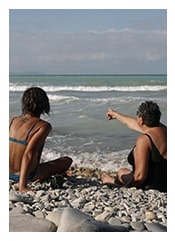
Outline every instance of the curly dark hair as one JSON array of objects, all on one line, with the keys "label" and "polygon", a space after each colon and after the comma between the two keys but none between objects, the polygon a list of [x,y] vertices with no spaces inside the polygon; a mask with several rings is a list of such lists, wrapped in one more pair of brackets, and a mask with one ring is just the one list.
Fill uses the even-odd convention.
[{"label": "curly dark hair", "polygon": [[142,103],[141,103],[139,107],[138,106],[138,110],[137,113],[138,117],[142,117],[145,124],[150,127],[154,127],[159,125],[161,116],[162,115],[158,105],[156,105],[158,104],[152,101],[147,101]]},{"label": "curly dark hair", "polygon": [[38,87],[33,87],[26,89],[25,92],[24,92],[21,100],[22,104],[22,113],[24,114],[29,113],[33,116],[38,116],[41,114],[45,114],[45,113],[49,115],[50,109],[50,105],[49,100],[45,91],[42,89]]}]

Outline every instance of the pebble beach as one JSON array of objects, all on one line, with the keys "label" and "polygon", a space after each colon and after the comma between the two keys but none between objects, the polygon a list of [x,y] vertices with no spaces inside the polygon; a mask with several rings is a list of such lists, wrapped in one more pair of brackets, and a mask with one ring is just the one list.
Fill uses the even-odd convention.
[{"label": "pebble beach", "polygon": [[128,188],[124,187],[120,188],[103,184],[100,179],[101,174],[101,170],[74,166],[71,168],[72,176],[68,177],[64,177],[64,182],[61,187],[57,187],[53,188],[49,180],[42,183],[29,183],[30,188],[36,191],[31,191],[25,194],[18,191],[18,184],[9,179],[9,232],[167,232],[167,193],[162,193],[156,190],[144,190],[133,188]]}]

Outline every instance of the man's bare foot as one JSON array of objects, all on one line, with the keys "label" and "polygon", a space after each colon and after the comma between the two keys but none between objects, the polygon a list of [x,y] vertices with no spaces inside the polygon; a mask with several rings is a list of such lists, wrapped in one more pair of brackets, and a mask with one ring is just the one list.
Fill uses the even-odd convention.
[{"label": "man's bare foot", "polygon": [[115,184],[115,178],[106,173],[102,173],[101,178],[103,184],[108,183]]}]

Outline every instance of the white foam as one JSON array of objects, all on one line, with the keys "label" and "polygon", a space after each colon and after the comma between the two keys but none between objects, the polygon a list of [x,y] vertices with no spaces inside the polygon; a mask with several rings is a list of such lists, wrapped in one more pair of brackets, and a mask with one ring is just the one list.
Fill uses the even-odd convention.
[{"label": "white foam", "polygon": [[[104,153],[100,152],[101,153],[95,152],[91,153],[87,152],[77,153],[64,153],[64,155],[69,156],[73,159],[73,165],[77,165],[79,167],[86,167],[90,168],[99,169],[103,171],[117,171],[119,168],[124,167],[130,168],[130,166],[127,161],[127,156],[130,150],[126,149],[125,150],[121,150],[117,152]],[[43,162],[44,162],[55,159],[60,157],[61,155],[55,151],[49,150],[47,148],[43,151],[42,156]]]},{"label": "white foam", "polygon": [[[155,86],[149,85],[130,86],[82,86],[78,85],[80,86],[42,86],[43,89],[48,92],[70,91],[87,92],[105,92],[118,91],[125,92],[144,91],[155,91],[166,90],[168,86],[164,85],[153,85]],[[9,90],[12,91],[23,91],[30,86],[24,85],[18,85],[10,83]]]},{"label": "white foam", "polygon": [[54,101],[58,101],[56,100],[61,101],[63,101],[61,100],[69,102],[70,101],[79,100],[79,98],[74,96],[70,96],[56,95],[49,94],[48,96],[49,100]]}]

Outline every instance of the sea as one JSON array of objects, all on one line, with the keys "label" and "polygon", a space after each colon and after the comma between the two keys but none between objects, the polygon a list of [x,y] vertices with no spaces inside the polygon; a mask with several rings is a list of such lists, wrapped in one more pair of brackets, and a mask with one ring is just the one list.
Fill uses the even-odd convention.
[{"label": "sea", "polygon": [[16,116],[21,114],[21,98],[24,91],[29,87],[36,86],[43,88],[47,93],[50,101],[51,109],[50,116],[44,115],[40,117],[51,123],[53,129],[46,140],[42,155],[42,161],[45,162],[63,156],[70,156],[73,160],[73,164],[82,167],[98,168],[104,171],[116,171],[121,167],[129,167],[127,160],[127,156],[134,145],[139,133],[132,131],[116,120],[108,120],[106,114],[109,108],[111,108],[121,113],[136,117],[136,112],[139,105],[146,100],[151,100],[156,102],[159,106],[162,113],[161,122],[167,125],[167,75],[10,75],[9,80],[9,118]]}]

